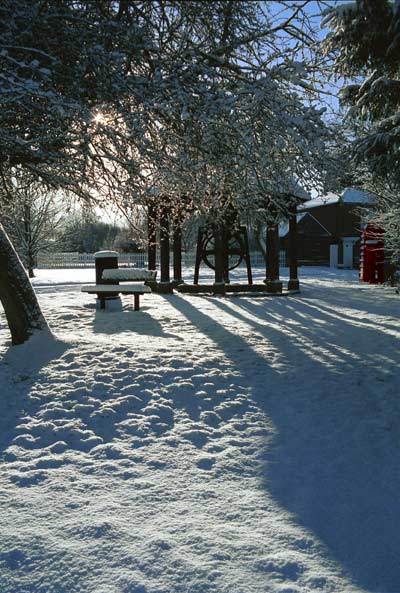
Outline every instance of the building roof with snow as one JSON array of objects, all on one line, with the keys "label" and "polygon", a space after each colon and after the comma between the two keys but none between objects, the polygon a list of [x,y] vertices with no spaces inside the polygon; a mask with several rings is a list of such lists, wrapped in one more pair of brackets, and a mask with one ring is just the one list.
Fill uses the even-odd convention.
[{"label": "building roof with snow", "polygon": [[[278,233],[279,231],[279,237],[282,238],[287,236],[289,232],[289,223],[287,220],[283,221],[279,224]],[[302,214],[297,214],[296,218],[298,223],[308,214],[306,213],[300,213]]]},{"label": "building roof with snow", "polygon": [[303,201],[307,201],[309,200],[311,196],[310,195],[296,180],[292,178],[290,181],[290,188],[292,195],[299,199]]},{"label": "building roof with snow", "polygon": [[298,211],[309,210],[307,209],[340,203],[372,205],[375,201],[374,196],[366,191],[352,188],[345,188],[341,194],[337,194],[330,192],[328,194],[306,201],[298,207]]}]

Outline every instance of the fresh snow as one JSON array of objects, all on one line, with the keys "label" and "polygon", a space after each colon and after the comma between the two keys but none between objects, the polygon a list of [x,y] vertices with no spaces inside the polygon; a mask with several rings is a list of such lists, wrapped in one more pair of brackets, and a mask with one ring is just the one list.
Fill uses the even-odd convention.
[{"label": "fresh snow", "polygon": [[[278,229],[280,239],[281,238],[283,238],[287,236],[289,232],[289,224],[288,220],[285,221],[280,223]],[[308,215],[308,213],[304,212],[304,213],[298,214],[297,213],[296,218],[298,224],[304,217]]]},{"label": "fresh snow", "polygon": [[353,188],[346,188],[341,196],[341,201],[344,203],[370,204],[372,204],[376,201],[373,195],[365,191]]},{"label": "fresh snow", "polygon": [[294,178],[292,178],[289,183],[290,190],[293,196],[294,196],[304,201],[305,201],[309,200],[311,196],[309,192],[304,189]]},{"label": "fresh snow", "polygon": [[301,268],[302,293],[292,297],[161,295],[145,295],[140,312],[132,311],[131,297],[123,297],[124,310],[119,313],[96,311],[93,296],[80,293],[79,283],[94,281],[94,270],[40,270],[34,282],[41,305],[57,339],[37,333],[26,345],[11,347],[3,313],[0,318],[0,386],[1,499],[0,593],[378,593],[399,592],[400,492],[399,445],[400,440],[399,297],[392,290],[358,283],[356,271],[336,271],[325,268]]},{"label": "fresh snow", "polygon": [[102,279],[105,280],[133,280],[156,280],[157,271],[150,271],[145,269],[139,268],[120,268],[118,269],[107,269],[102,272]]},{"label": "fresh snow", "polygon": [[99,259],[104,258],[114,257],[118,258],[119,253],[115,251],[99,251],[95,253],[95,259]]},{"label": "fresh snow", "polygon": [[340,4],[336,4],[333,6],[329,6],[322,12],[323,18],[321,19],[320,26],[321,29],[328,26],[333,17],[334,17],[340,22],[346,15],[347,17],[349,12],[353,12],[357,10],[357,2],[345,0]]},{"label": "fresh snow", "polygon": [[303,203],[298,207],[298,211],[300,211],[311,208],[338,203],[340,200],[340,195],[330,192],[323,196],[317,197],[307,201]]},{"label": "fresh snow", "polygon": [[352,188],[346,188],[341,194],[337,194],[330,192],[326,195],[314,198],[303,203],[298,207],[298,211],[307,210],[311,208],[338,203],[351,203],[368,205],[374,203],[374,197],[367,192]]}]

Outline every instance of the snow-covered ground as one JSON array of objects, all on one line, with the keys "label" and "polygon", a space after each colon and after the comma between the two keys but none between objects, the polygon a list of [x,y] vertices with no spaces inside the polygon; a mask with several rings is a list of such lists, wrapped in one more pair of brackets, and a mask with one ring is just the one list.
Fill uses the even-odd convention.
[{"label": "snow-covered ground", "polygon": [[380,287],[358,284],[356,272],[302,267],[302,294],[293,297],[157,295],[143,295],[140,312],[133,312],[130,297],[124,297],[124,312],[96,312],[92,295],[81,294],[77,283],[94,281],[94,270],[40,270],[35,281],[40,302],[58,340],[34,338],[26,345],[10,348],[3,312],[0,317],[0,432],[1,468],[0,593],[262,593],[365,592],[396,593],[400,592],[400,449],[399,296]]}]

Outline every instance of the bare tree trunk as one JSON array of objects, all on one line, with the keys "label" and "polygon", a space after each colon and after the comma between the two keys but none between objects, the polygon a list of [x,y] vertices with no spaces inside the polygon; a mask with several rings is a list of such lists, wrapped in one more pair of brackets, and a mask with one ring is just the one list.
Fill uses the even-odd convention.
[{"label": "bare tree trunk", "polygon": [[149,202],[148,209],[148,242],[147,246],[148,250],[148,270],[156,270],[156,221],[157,217],[156,210],[155,206],[153,202]]},{"label": "bare tree trunk", "polygon": [[1,224],[0,225],[0,300],[3,305],[12,338],[12,343],[16,345],[25,342],[36,330],[50,330],[42,313],[32,286],[21,262]]},{"label": "bare tree trunk", "polygon": [[174,218],[173,241],[173,270],[174,282],[177,284],[183,284],[182,275],[182,235],[181,216],[177,213]]}]

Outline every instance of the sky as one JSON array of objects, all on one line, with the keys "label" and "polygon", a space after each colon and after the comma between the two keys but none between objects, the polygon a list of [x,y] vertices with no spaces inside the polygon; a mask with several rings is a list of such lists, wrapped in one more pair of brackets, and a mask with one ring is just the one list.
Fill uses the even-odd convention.
[{"label": "sky", "polygon": [[[295,1],[283,2],[274,0],[270,1],[267,0],[266,4],[271,14],[279,15],[282,20],[289,17],[294,5],[304,5],[304,11],[309,19],[310,24],[316,33],[319,40],[322,41],[329,33],[329,27],[321,27],[322,13],[331,8],[343,4],[348,4],[350,0],[311,0],[303,2]],[[336,81],[330,80],[325,80],[321,86],[324,91],[321,96],[324,105],[327,109],[330,116],[338,114],[339,110],[339,105],[338,96],[340,88],[344,82],[342,78]],[[282,4],[286,4],[288,8],[282,10]],[[290,39],[289,44],[294,43]]]}]

